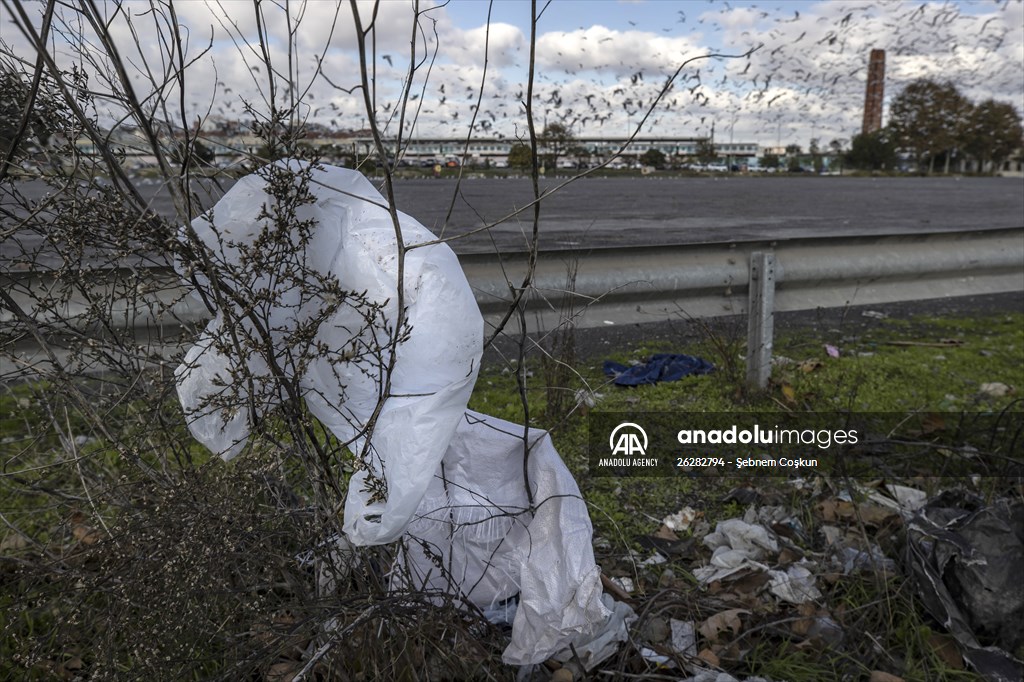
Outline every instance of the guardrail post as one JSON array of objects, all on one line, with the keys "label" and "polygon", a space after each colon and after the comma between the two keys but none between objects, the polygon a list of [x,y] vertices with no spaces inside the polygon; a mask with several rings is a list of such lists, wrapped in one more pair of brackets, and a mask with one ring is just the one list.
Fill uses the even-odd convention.
[{"label": "guardrail post", "polygon": [[770,374],[773,345],[773,315],[775,284],[775,259],[773,253],[755,252],[750,255],[749,273],[748,329],[747,346],[747,363],[746,380],[749,387],[761,390],[766,388]]}]

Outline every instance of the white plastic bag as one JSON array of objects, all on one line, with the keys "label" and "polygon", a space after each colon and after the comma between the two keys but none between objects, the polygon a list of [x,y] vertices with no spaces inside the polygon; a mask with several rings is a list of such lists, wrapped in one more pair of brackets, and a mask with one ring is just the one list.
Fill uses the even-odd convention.
[{"label": "white plastic bag", "polygon": [[[343,530],[353,545],[384,544],[404,535],[403,552],[392,578],[395,588],[438,590],[460,596],[494,616],[506,600],[517,596],[511,643],[502,657],[507,663],[525,665],[563,655],[570,643],[586,666],[598,663],[624,639],[632,611],[602,595],[600,572],[593,559],[591,522],[579,489],[544,431],[529,431],[528,475],[534,500],[532,510],[525,488],[523,427],[465,410],[477,374],[482,346],[482,318],[454,253],[443,244],[408,251],[404,266],[404,302],[408,326],[389,374],[387,354],[363,351],[386,344],[398,318],[397,244],[393,224],[382,197],[360,173],[338,168],[309,169],[314,202],[300,207],[291,222],[312,221],[307,235],[295,229],[282,247],[310,277],[335,276],[342,290],[356,293],[364,308],[342,305],[318,326],[315,338],[302,343],[330,351],[307,357],[294,331],[323,313],[325,301],[306,295],[301,281],[273,268],[248,268],[266,240],[274,202],[259,176],[244,177],[216,205],[211,216],[193,220],[194,238],[207,248],[206,258],[219,267],[217,289],[198,272],[191,273],[207,299],[225,303],[176,372],[179,395],[193,436],[227,460],[244,449],[253,421],[282,400],[274,372],[298,377],[306,405],[321,422],[356,453],[367,451],[366,465],[388,484],[386,499],[376,501],[366,487],[367,471],[353,475],[346,499]],[[405,245],[432,241],[433,235],[411,218],[399,213]],[[389,376],[391,386],[365,443],[365,432]],[[301,173],[307,168],[292,161],[286,167]],[[252,306],[270,293],[274,303]],[[237,338],[257,340],[257,344],[234,344]]]},{"label": "white plastic bag", "polygon": [[[394,578],[402,587],[456,594],[488,612],[518,594],[511,642],[502,657],[506,663],[521,665],[541,662],[574,644],[580,656],[597,662],[626,637],[624,616],[632,614],[627,607],[616,619],[602,600],[601,573],[594,560],[590,517],[575,481],[557,453],[547,432],[531,429],[527,437],[529,448],[527,468],[535,509],[531,514],[523,476],[524,444],[522,426],[470,411],[459,425],[436,478],[430,484],[404,540],[400,568]],[[594,652],[584,648],[589,641],[595,642]]]},{"label": "white plastic bag", "polygon": [[[398,344],[390,384],[368,445],[362,435],[382,395],[387,375],[389,334],[398,319],[398,249],[393,221],[383,198],[359,172],[331,166],[313,170],[294,160],[277,168],[310,174],[309,190],[315,201],[299,207],[292,222],[312,221],[307,235],[294,228],[286,245],[294,254],[294,269],[311,277],[336,277],[342,291],[357,294],[321,322],[308,348],[325,347],[328,353],[310,354],[295,347],[296,330],[325,310],[325,301],[304,294],[302,283],[289,276],[279,261],[269,266],[250,265],[274,227],[266,216],[275,210],[275,199],[265,190],[266,180],[254,174],[241,179],[215,206],[211,215],[194,219],[191,229],[217,271],[220,286],[215,289],[197,271],[196,278],[208,301],[222,301],[232,310],[220,310],[176,372],[180,398],[193,436],[226,460],[241,452],[252,427],[252,419],[281,401],[272,373],[297,374],[307,408],[335,435],[358,453],[367,451],[366,465],[387,484],[387,498],[379,502],[365,488],[368,471],[355,473],[346,499],[344,531],[355,545],[390,543],[403,533],[447,447],[474,385],[481,353],[483,323],[475,299],[453,252],[443,243],[411,250],[404,259],[403,288],[408,337]],[[405,246],[434,240],[434,236],[411,217],[398,213]],[[236,337],[257,341],[235,346]]]}]

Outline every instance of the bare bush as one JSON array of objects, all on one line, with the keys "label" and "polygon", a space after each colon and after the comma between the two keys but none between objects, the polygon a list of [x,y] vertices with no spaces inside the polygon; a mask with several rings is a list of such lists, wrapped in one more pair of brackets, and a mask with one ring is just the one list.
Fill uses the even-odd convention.
[{"label": "bare bush", "polygon": [[[0,556],[2,623],[0,669],[7,675],[174,679],[303,676],[442,679],[497,674],[501,646],[490,625],[452,595],[392,591],[386,577],[394,558],[389,547],[339,551],[342,505],[352,473],[368,469],[368,452],[353,451],[312,415],[301,377],[312,363],[327,358],[332,366],[364,360],[379,369],[378,409],[359,434],[371,434],[381,405],[388,399],[396,351],[411,333],[401,298],[403,264],[416,247],[404,244],[394,196],[395,168],[414,130],[438,45],[429,11],[412,4],[404,81],[399,92],[378,92],[375,71],[382,59],[375,42],[392,28],[378,25],[380,6],[336,5],[310,58],[302,36],[307,5],[254,3],[243,26],[216,2],[210,8],[222,38],[232,41],[258,96],[232,98],[225,83],[194,82],[194,65],[210,56],[214,40],[189,30],[172,1],[146,5],[48,2],[41,7],[3,0],[4,14],[17,28],[0,43],[5,112],[17,112],[17,125],[5,131],[0,190],[2,252],[0,353],[4,430],[0,481],[12,505],[1,519],[10,552]],[[359,106],[347,113],[364,121],[375,143],[372,154],[358,162],[378,169],[397,244],[396,318],[388,322],[380,302],[308,264],[312,224],[302,217],[319,157],[305,143],[314,93],[358,93]],[[243,167],[256,172],[274,201],[260,214],[260,231],[250,242],[221,244],[232,259],[196,235],[193,219],[217,216],[212,203],[232,178],[211,164],[207,132],[215,105],[228,100],[254,142]],[[246,417],[252,428],[243,466],[223,467],[190,437],[175,391],[175,367],[213,313],[220,315],[221,333],[199,338],[221,356],[239,359],[225,369],[224,384],[202,407]],[[510,320],[524,321],[537,260],[540,207],[553,190],[542,191],[536,161],[532,173],[533,201],[511,217],[529,221],[529,270],[510,288],[508,312],[487,336],[512,335],[520,351],[519,371],[526,372],[529,329],[505,330]],[[569,309],[545,356],[551,383],[549,420],[572,408],[562,395],[574,360]],[[522,111],[533,160],[539,155],[534,55],[538,9],[533,7],[529,76]],[[334,33],[354,39],[360,64],[353,82],[343,82],[327,68]],[[374,339],[345,349],[325,347],[317,331],[340,309],[350,310],[354,337]],[[637,132],[686,64],[655,89]],[[148,159],[147,179],[127,169],[128,157]],[[531,416],[523,393],[524,473]],[[475,102],[490,89],[485,60]],[[202,302],[181,291],[179,276],[189,281]],[[480,130],[474,116],[465,129],[467,143]],[[389,494],[380,477],[369,477],[381,498]],[[303,312],[278,325],[280,309]],[[439,243],[460,238],[441,225]],[[303,160],[303,165],[269,163],[281,159]],[[485,232],[497,223],[483,223],[470,233]],[[344,653],[331,645],[345,639]]]}]

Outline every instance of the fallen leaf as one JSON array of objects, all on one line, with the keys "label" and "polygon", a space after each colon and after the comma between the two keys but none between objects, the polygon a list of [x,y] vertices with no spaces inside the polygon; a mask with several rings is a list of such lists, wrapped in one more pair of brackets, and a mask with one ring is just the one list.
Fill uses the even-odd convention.
[{"label": "fallen leaf", "polygon": [[841,513],[841,509],[845,506],[853,506],[848,502],[843,501],[834,498],[830,498],[818,503],[817,507],[824,521],[829,523],[833,523],[841,519],[846,517]]},{"label": "fallen leaf", "polygon": [[673,541],[677,541],[681,538],[666,525],[662,525],[652,536],[659,539]]},{"label": "fallen leaf", "polygon": [[793,633],[802,637],[806,635],[813,621],[813,617],[816,611],[816,607],[812,602],[808,602],[798,605],[797,613],[804,617],[794,620],[791,626]]},{"label": "fallen leaf", "polygon": [[550,680],[552,682],[573,682],[574,678],[572,671],[565,667],[562,667],[552,673]]},{"label": "fallen leaf", "polygon": [[742,620],[738,617],[742,614],[747,614],[752,613],[748,610],[742,609],[730,609],[711,616],[700,625],[699,631],[706,640],[712,641],[716,641],[720,633],[727,630],[731,631],[733,636],[738,635],[742,628]]},{"label": "fallen leaf", "polygon": [[796,403],[796,393],[794,388],[788,383],[784,383],[781,387],[781,391],[784,397],[788,402],[792,403]]},{"label": "fallen leaf", "polygon": [[822,367],[823,363],[819,360],[815,359],[809,359],[799,363],[798,368],[804,373],[810,373]]},{"label": "fallen leaf", "polygon": [[861,519],[865,524],[870,525],[879,526],[894,518],[900,518],[898,512],[890,508],[879,505],[863,503],[857,506],[857,511]]},{"label": "fallen leaf", "polygon": [[928,643],[936,654],[948,665],[954,669],[962,670],[964,667],[963,659],[958,645],[955,639],[950,635],[938,633],[933,633],[929,636]]},{"label": "fallen leaf", "polygon": [[265,682],[291,682],[301,669],[303,665],[299,662],[290,661],[276,663],[270,666],[264,678]]},{"label": "fallen leaf", "polygon": [[100,535],[97,530],[84,524],[77,524],[72,527],[72,534],[75,540],[86,545],[92,545],[99,541]]},{"label": "fallen leaf", "polygon": [[899,515],[896,510],[876,504],[864,503],[856,505],[849,501],[834,499],[826,499],[817,505],[824,521],[828,523],[834,523],[840,520],[851,521],[859,518],[867,525],[880,526],[892,519],[898,519]]},{"label": "fallen leaf", "polygon": [[696,538],[676,539],[674,540],[663,538],[656,533],[650,536],[641,536],[637,538],[638,544],[646,549],[651,549],[667,557],[694,557],[696,553]]},{"label": "fallen leaf", "polygon": [[710,666],[716,668],[720,666],[720,659],[711,649],[705,648],[698,653],[696,656]]},{"label": "fallen leaf", "polygon": [[19,533],[10,532],[0,543],[0,554],[13,553],[23,549],[28,546],[27,540]]},{"label": "fallen leaf", "polygon": [[794,548],[785,547],[780,553],[778,557],[778,563],[783,566],[787,566],[796,562],[803,558],[803,554],[798,549]]},{"label": "fallen leaf", "polygon": [[927,413],[921,420],[919,424],[920,428],[920,434],[925,435],[944,431],[946,427],[944,415],[936,413]]},{"label": "fallen leaf", "polygon": [[838,584],[843,577],[842,573],[832,572],[820,573],[818,577],[827,584],[832,585]]},{"label": "fallen leaf", "polygon": [[766,573],[762,571],[751,571],[742,575],[737,579],[730,582],[730,588],[739,594],[749,595],[758,593],[770,580],[770,576]]}]

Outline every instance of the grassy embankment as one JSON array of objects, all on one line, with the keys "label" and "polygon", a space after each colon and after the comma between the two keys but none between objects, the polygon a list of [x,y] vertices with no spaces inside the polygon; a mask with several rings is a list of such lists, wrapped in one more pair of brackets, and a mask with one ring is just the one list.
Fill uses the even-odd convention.
[{"label": "grassy embankment", "polygon": [[[842,482],[824,479],[801,491],[774,479],[624,479],[592,477],[587,470],[585,408],[569,416],[538,424],[552,430],[555,444],[579,482],[595,525],[595,552],[606,574],[634,581],[633,604],[641,616],[635,640],[663,650],[668,619],[690,620],[699,624],[737,607],[743,611],[721,634],[698,641],[704,658],[737,675],[757,674],[795,681],[861,676],[879,668],[911,680],[974,679],[959,667],[941,628],[924,613],[904,574],[840,574],[825,568],[822,526],[839,526],[851,543],[876,544],[891,554],[901,538],[898,518],[868,523],[824,511],[842,489]],[[254,542],[253,529],[279,535],[290,531],[266,516],[273,510],[256,474],[275,470],[254,453],[226,466],[210,461],[199,446],[178,444],[172,452],[144,452],[147,443],[159,448],[153,414],[172,424],[181,417],[171,394],[163,405],[109,405],[110,428],[141,449],[143,459],[182,481],[181,489],[133,497],[131,486],[147,485],[114,448],[95,435],[74,441],[85,428],[71,413],[53,413],[62,402],[39,384],[6,389],[0,400],[0,449],[6,478],[1,481],[0,578],[0,670],[12,675],[27,660],[38,678],[90,669],[101,656],[84,644],[92,635],[75,631],[90,607],[110,609],[110,603],[89,594],[56,598],[50,589],[61,582],[56,574],[36,579],[26,571],[40,562],[56,564],[103,547],[103,530],[143,522],[157,529],[172,526],[192,495],[222,496],[223,515],[210,527],[198,526],[159,531],[161,544],[172,536],[176,543],[149,569],[159,582],[135,566],[139,604],[183,609],[162,615],[167,628],[144,613],[132,614],[129,598],[114,616],[96,622],[129,626],[141,638],[164,637],[164,641],[125,655],[107,652],[103,660],[136,661],[159,653],[177,661],[169,670],[199,679],[217,669],[224,641],[198,643],[170,627],[202,617],[222,617],[225,622],[265,616],[275,605],[262,603],[245,612],[237,598],[205,602],[199,615],[160,591],[205,567],[212,577],[223,568],[208,562],[238,554],[199,556],[192,545],[241,533],[242,543]],[[684,413],[708,411],[979,411],[1018,410],[1024,383],[1024,314],[1000,313],[970,318],[879,320],[853,334],[784,330],[776,344],[776,354],[792,360],[776,366],[769,391],[755,396],[743,391],[738,371],[742,345],[732,337],[710,335],[688,347],[642,345],[617,350],[613,358],[629,363],[661,350],[706,356],[723,370],[710,375],[628,390],[608,385],[597,359],[576,364],[578,376],[559,389],[595,393],[597,410],[636,409]],[[750,504],[782,506],[802,530],[793,540],[797,551],[820,561],[822,598],[812,611],[783,604],[757,591],[748,594],[698,587],[690,572],[707,561],[698,530],[743,514]],[[470,402],[472,409],[520,422],[523,408],[512,371],[485,367]],[[648,538],[659,530],[662,518],[687,506],[698,511],[698,523],[689,531],[679,531],[665,563],[642,565],[652,555]],[[984,497],[1022,494],[1006,481],[921,478],[896,482],[933,492],[956,484]],[[844,630],[842,641],[825,646],[808,635],[808,618],[828,617]],[[526,392],[533,415],[543,415],[549,387],[537,362]],[[635,649],[625,646],[614,666],[637,673],[644,669]],[[88,465],[89,480],[107,480],[105,489],[85,490],[81,471],[70,451]],[[984,383],[1004,383],[1012,392],[1000,397],[981,391]],[[80,570],[105,585],[95,566],[70,563],[69,573]],[[238,585],[206,585],[207,594],[233,594]],[[197,665],[179,662],[184,641]],[[266,574],[246,566],[248,579],[273,579]],[[829,357],[824,344],[837,346],[840,357]],[[181,563],[181,574],[166,567],[161,561]],[[71,442],[61,440],[55,425],[62,425]],[[279,648],[294,647],[295,632]],[[111,567],[129,565],[121,554]],[[209,646],[206,659],[193,650]]]}]

